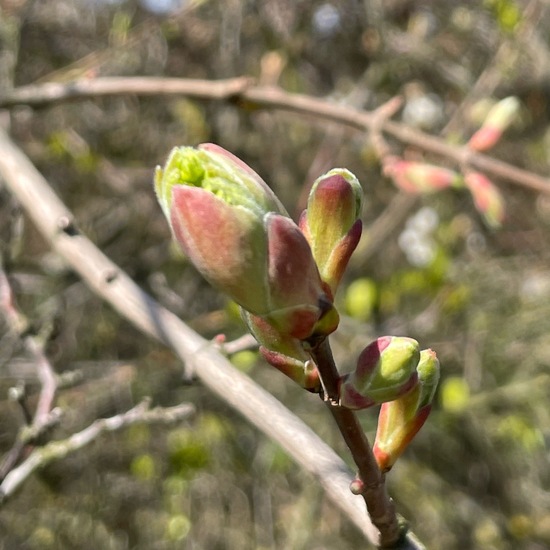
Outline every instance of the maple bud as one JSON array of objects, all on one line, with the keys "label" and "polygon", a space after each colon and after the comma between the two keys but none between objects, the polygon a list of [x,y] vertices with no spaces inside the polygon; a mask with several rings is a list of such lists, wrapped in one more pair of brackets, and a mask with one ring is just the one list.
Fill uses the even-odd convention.
[{"label": "maple bud", "polygon": [[476,208],[483,216],[488,225],[494,228],[499,228],[502,224],[505,218],[505,204],[503,196],[498,189],[484,174],[477,172],[467,172],[465,176],[465,183],[472,195]]},{"label": "maple bud", "polygon": [[461,175],[454,171],[446,168],[426,163],[411,161],[391,157],[385,162],[384,169],[384,173],[392,179],[396,186],[407,193],[416,194],[423,194],[436,192],[443,189],[451,187],[462,187],[463,183]]}]

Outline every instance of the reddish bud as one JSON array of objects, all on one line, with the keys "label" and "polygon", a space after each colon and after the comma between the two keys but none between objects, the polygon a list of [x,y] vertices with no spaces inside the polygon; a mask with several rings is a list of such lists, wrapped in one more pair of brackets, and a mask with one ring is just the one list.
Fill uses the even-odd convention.
[{"label": "reddish bud", "polygon": [[450,187],[462,187],[462,178],[458,173],[448,169],[439,166],[423,163],[398,159],[392,157],[384,164],[384,173],[392,179],[396,186],[407,193],[418,194],[423,194],[435,192]]},{"label": "reddish bud", "polygon": [[359,242],[362,230],[362,223],[360,218],[363,193],[360,183],[352,173],[344,169],[333,169],[316,180],[309,195],[307,208],[302,215],[299,224],[310,245],[322,279],[330,288],[333,296],[351,255]]},{"label": "reddish bud", "polygon": [[503,196],[498,189],[484,174],[477,172],[468,172],[465,176],[465,183],[472,195],[476,208],[483,216],[488,225],[494,228],[500,228],[505,218],[505,205]]},{"label": "reddish bud", "polygon": [[388,472],[425,422],[431,410],[431,405],[439,379],[439,373],[440,367],[435,352],[429,349],[421,352],[417,368],[418,382],[411,391],[390,402],[383,403],[380,410],[373,451],[381,472]]},{"label": "reddish bud", "polygon": [[493,147],[499,140],[507,128],[513,123],[517,116],[520,105],[519,100],[515,97],[508,97],[498,102],[495,106],[491,108],[481,127],[471,138],[468,143],[470,148],[477,151],[485,151]]},{"label": "reddish bud", "polygon": [[214,286],[227,294],[246,310],[269,321],[280,331],[298,339],[305,339],[314,334],[329,334],[338,325],[338,316],[332,304],[330,291],[322,281],[307,241],[298,227],[288,216],[277,198],[265,183],[253,170],[232,154],[213,144],[204,144],[198,148],[180,147],[172,151],[164,169],[156,168],[155,189],[162,208],[168,218],[175,239],[201,274]]}]

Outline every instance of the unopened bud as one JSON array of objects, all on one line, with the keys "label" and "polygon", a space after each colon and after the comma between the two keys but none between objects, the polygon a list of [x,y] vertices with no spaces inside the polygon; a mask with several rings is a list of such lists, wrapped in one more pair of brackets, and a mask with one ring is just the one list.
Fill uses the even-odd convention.
[{"label": "unopened bud", "polygon": [[157,168],[155,176],[155,189],[161,206],[170,224],[174,238],[201,274],[214,286],[224,292],[243,308],[266,319],[281,331],[299,339],[305,339],[320,331],[327,334],[335,329],[338,322],[337,315],[326,287],[321,279],[309,245],[298,226],[291,220],[275,195],[263,180],[247,165],[229,152],[214,144],[202,144],[198,148],[186,147],[175,148],[170,155],[164,169]]},{"label": "unopened bud", "polygon": [[333,169],[326,174],[318,178],[313,185],[309,196],[307,208],[302,215],[299,224],[311,247],[313,256],[317,264],[322,280],[330,286],[333,296],[351,255],[358,243],[361,236],[362,224],[360,218],[363,193],[360,183],[352,173],[344,169]]},{"label": "unopened bud", "polygon": [[505,218],[505,205],[503,196],[498,189],[484,174],[477,172],[468,172],[465,176],[465,183],[472,195],[476,208],[483,216],[489,227],[500,228]]},{"label": "unopened bud", "polygon": [[431,349],[421,351],[417,368],[418,382],[413,390],[393,401],[383,403],[380,410],[373,452],[381,471],[386,472],[390,470],[425,422],[431,410],[431,404],[438,384],[440,367],[436,354]]},{"label": "unopened bud", "polygon": [[392,400],[410,391],[416,383],[417,379],[416,367],[420,358],[420,352],[418,342],[410,338],[390,336],[385,336],[378,339],[367,346],[360,355],[358,359],[356,369],[351,373],[342,377],[340,385],[340,405],[350,409],[361,409]]},{"label": "unopened bud", "polygon": [[408,193],[417,194],[424,194],[436,192],[443,189],[451,187],[460,187],[463,185],[462,178],[457,172],[446,168],[434,165],[412,161],[408,161],[400,159],[393,159],[385,164],[384,169],[385,175],[389,176],[398,188]]},{"label": "unopened bud", "polygon": [[519,100],[515,97],[511,96],[499,101],[495,106],[491,108],[480,129],[472,135],[468,143],[470,148],[477,151],[485,151],[493,147],[499,140],[504,132],[514,121],[518,114],[520,106]]}]

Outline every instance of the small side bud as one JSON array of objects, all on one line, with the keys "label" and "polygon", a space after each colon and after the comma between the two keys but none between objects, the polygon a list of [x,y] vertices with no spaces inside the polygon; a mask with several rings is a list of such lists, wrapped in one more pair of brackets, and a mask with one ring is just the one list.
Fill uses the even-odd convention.
[{"label": "small side bud", "polygon": [[417,374],[415,370],[420,358],[420,352],[418,342],[410,338],[402,337],[386,336],[377,339],[366,347],[360,355],[358,359],[355,371],[342,377],[340,384],[340,405],[350,409],[361,409],[392,400],[410,391],[417,382]]},{"label": "small side bud", "polygon": [[428,418],[439,379],[440,367],[436,354],[429,348],[421,352],[417,368],[418,382],[413,390],[393,401],[382,404],[379,415],[373,451],[381,472],[386,472],[390,470]]},{"label": "small side bud", "polygon": [[352,253],[358,244],[362,230],[362,223],[360,218],[363,193],[360,183],[352,173],[344,169],[333,169],[326,174],[318,178],[313,185],[309,196],[307,208],[302,215],[299,225],[310,245],[322,279],[330,288],[334,294]]},{"label": "small side bud", "polygon": [[408,193],[415,194],[424,194],[436,192],[449,187],[463,187],[462,177],[456,172],[449,169],[434,165],[390,157],[390,160],[385,163],[384,168],[384,174],[392,179],[392,180],[398,188]]},{"label": "small side bud", "polygon": [[488,225],[495,229],[501,227],[505,217],[505,204],[503,196],[498,189],[484,174],[477,172],[468,172],[465,176],[465,183],[472,195],[476,208],[483,216]]},{"label": "small side bud", "polygon": [[499,101],[495,106],[491,108],[480,129],[472,135],[468,143],[469,147],[474,150],[479,152],[486,151],[493,147],[500,139],[505,131],[516,119],[520,108],[520,103],[518,98],[512,96]]},{"label": "small side bud", "polygon": [[364,493],[365,491],[365,484],[361,479],[357,477],[350,483],[350,491],[355,495],[360,495]]}]

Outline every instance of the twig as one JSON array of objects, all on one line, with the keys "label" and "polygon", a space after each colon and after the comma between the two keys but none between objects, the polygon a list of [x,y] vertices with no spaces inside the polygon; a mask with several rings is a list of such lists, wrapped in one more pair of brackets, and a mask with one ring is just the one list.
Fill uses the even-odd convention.
[{"label": "twig", "polygon": [[7,276],[3,268],[2,258],[0,256],[0,310],[2,310],[12,330],[18,334],[27,350],[34,359],[38,378],[41,384],[40,396],[34,417],[34,423],[41,423],[50,413],[55,396],[57,385],[57,380],[53,367],[45,355],[43,343],[39,342],[38,339],[29,333],[29,325],[28,321],[22,313],[16,307],[12,289]]},{"label": "twig", "polygon": [[149,409],[149,400],[146,399],[135,407],[124,413],[109,418],[97,420],[80,432],[75,433],[65,440],[53,441],[41,447],[36,448],[19,466],[11,470],[6,476],[0,486],[0,504],[10,497],[33,472],[82,448],[89,444],[105,432],[116,431],[136,423],[173,423],[187,417],[195,410],[191,404],[183,404],[169,408],[161,408]]},{"label": "twig", "polygon": [[[21,339],[25,347],[33,358],[37,376],[41,385],[38,403],[30,425],[21,430],[12,448],[4,457],[0,465],[0,481],[13,468],[25,453],[29,451],[32,443],[59,420],[59,411],[52,409],[57,389],[57,379],[53,368],[44,352],[44,345],[35,336],[30,333],[28,320],[17,308],[12,288],[7,275],[3,268],[3,261],[0,254],[0,309],[4,314],[9,326]],[[26,403],[21,402],[27,421],[29,414],[26,408]]]},{"label": "twig", "polygon": [[374,457],[371,447],[362,427],[353,411],[339,406],[338,401],[338,385],[339,375],[332,354],[328,340],[324,338],[318,345],[314,345],[310,351],[312,358],[317,366],[326,395],[325,401],[348,447],[357,466],[360,483],[360,493],[364,499],[372,521],[380,531],[380,546],[384,548],[393,548],[399,541],[402,535],[393,504],[387,493],[382,475]]},{"label": "twig", "polygon": [[[289,93],[279,88],[255,86],[252,80],[244,77],[215,81],[152,77],[105,77],[79,80],[69,84],[53,83],[26,86],[15,89],[0,99],[0,107],[11,107],[16,105],[43,106],[58,102],[80,100],[105,96],[136,95],[140,96],[163,95],[180,95],[201,99],[231,101],[248,108],[283,110],[334,122],[362,131],[371,131],[377,122],[372,113],[364,111],[305,95]],[[387,120],[381,126],[381,130],[402,142],[447,159],[459,165],[469,165],[488,174],[541,193],[550,194],[550,179],[516,167],[483,154],[470,151],[467,147],[454,145],[398,122]]]},{"label": "twig", "polygon": [[[177,317],[161,306],[134,283],[131,278],[110,260],[74,227],[72,214],[57,197],[43,177],[4,132],[0,130],[0,175],[52,247],[84,279],[91,289],[113,306],[121,315],[133,323],[139,330],[171,347],[183,361],[196,365],[196,375],[210,389],[278,444],[309,473],[315,476],[330,498],[373,544],[378,544],[379,533],[372,523],[361,500],[350,492],[349,487],[353,475],[340,457],[308,427],[270,394],[236,369],[206,340],[193,331]],[[403,550],[417,550],[423,548],[409,532],[399,548]]]},{"label": "twig", "polygon": [[253,349],[258,349],[258,343],[254,337],[251,334],[247,333],[242,336],[234,340],[227,342],[223,341],[218,344],[221,353],[228,355],[232,355],[241,351]]}]

